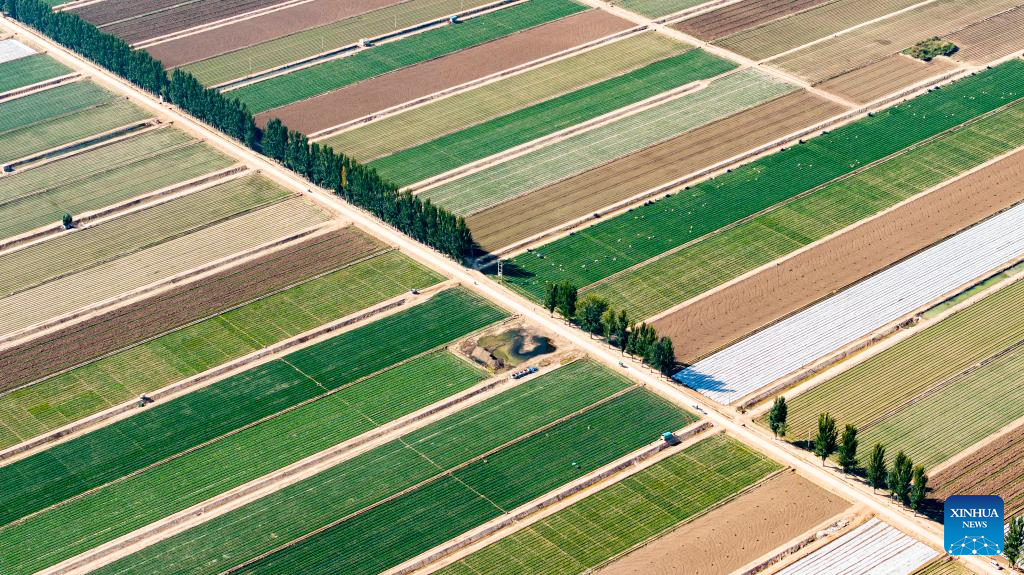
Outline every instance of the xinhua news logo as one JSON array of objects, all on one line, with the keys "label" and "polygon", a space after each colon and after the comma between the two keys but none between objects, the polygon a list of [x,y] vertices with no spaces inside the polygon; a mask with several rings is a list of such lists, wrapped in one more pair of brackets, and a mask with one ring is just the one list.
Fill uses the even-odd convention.
[{"label": "xinhua news logo", "polygon": [[1001,497],[990,495],[954,495],[945,500],[944,542],[947,552],[952,555],[997,555],[1002,553],[1004,544],[1004,503]]}]

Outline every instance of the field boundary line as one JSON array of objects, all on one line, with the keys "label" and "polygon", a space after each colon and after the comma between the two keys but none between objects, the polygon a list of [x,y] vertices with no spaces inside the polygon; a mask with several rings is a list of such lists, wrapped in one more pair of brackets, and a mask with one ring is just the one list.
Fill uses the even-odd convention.
[{"label": "field boundary line", "polygon": [[0,104],[43,91],[47,89],[75,81],[82,77],[79,72],[72,71],[71,73],[45,80],[26,86],[9,90],[0,94]]},{"label": "field boundary line", "polygon": [[610,462],[588,474],[560,486],[497,517],[438,546],[385,571],[381,575],[406,575],[412,573],[432,573],[455,562],[470,553],[483,548],[532,525],[631,476],[643,471],[659,462],[719,433],[704,433],[714,425],[706,420],[699,420],[679,430],[673,430],[678,443],[671,445],[660,439]]},{"label": "field boundary line", "polygon": [[[371,320],[378,320],[413,306],[407,306],[408,295],[402,294],[269,346],[263,346],[250,353],[145,394],[156,403],[165,400],[169,401],[196,390],[207,387],[229,377],[278,359],[286,352],[297,351],[367,324]],[[58,429],[36,437],[0,452],[0,461],[5,465],[11,460],[21,459],[42,450],[134,415],[139,400],[124,401],[104,411],[71,423]],[[445,281],[420,292],[425,296],[420,300],[427,301],[434,295],[432,291],[442,291],[449,282]],[[338,388],[338,390],[388,370],[389,366]],[[438,349],[434,348],[423,353],[394,364],[396,366]]]},{"label": "field boundary line", "polygon": [[47,569],[40,573],[71,573],[88,572],[191,528],[294,484],[394,440],[399,436],[416,431],[429,424],[517,386],[529,379],[517,381],[502,374],[484,380],[458,395],[446,398],[345,441],[316,453],[186,509],[150,524]]},{"label": "field boundary line", "polygon": [[[953,467],[992,444],[1024,426],[1024,415],[1002,427],[997,431],[987,436],[943,462],[929,469],[930,476],[937,476],[942,472]],[[1006,449],[1012,449],[1017,444],[1009,444]],[[1005,450],[999,453],[1004,453]]]},{"label": "field boundary line", "polygon": [[[232,176],[246,176],[248,168],[240,163],[193,179],[144,194],[76,216],[76,224],[96,224],[146,209],[201,190],[233,180]],[[0,240],[0,256],[24,248],[65,231],[60,221],[55,223]],[[150,200],[156,200],[151,203],[146,203]]]},{"label": "field boundary line", "polygon": [[622,389],[591,404],[518,436],[501,445],[497,446],[446,469],[438,465],[415,449],[402,442],[404,446],[439,469],[438,473],[415,484],[376,501],[305,534],[295,538],[257,556],[220,571],[218,575],[231,575],[269,557],[302,543],[357,517],[361,516],[379,507],[447,477],[459,480],[455,477],[456,473],[493,454],[534,437],[562,423],[599,407],[643,386],[634,382]]},{"label": "field boundary line", "polygon": [[[490,3],[409,26],[368,39],[368,46],[357,42],[345,45],[301,59],[214,85],[210,87],[224,93],[272,78],[285,75],[331,61],[342,59],[373,48],[378,45],[399,41],[423,32],[444,27],[452,17],[467,20],[512,6],[526,3],[529,0],[497,0]],[[307,99],[303,98],[287,105]],[[244,47],[232,52],[243,51]],[[423,61],[434,60],[442,56]],[[513,32],[518,33],[526,29]]]},{"label": "field boundary line", "polygon": [[[3,163],[3,167],[12,169],[12,172],[6,172],[8,177],[14,174],[42,166],[111,144],[123,141],[137,135],[154,131],[161,125],[157,118],[148,118],[124,125],[65,144],[57,146]],[[2,202],[6,204],[15,200]]]},{"label": "field boundary line", "polygon": [[[1024,97],[980,115],[914,143],[886,156],[865,164],[851,171],[788,198],[687,242],[585,286],[581,291],[585,292],[685,249],[757,218],[785,207],[805,197],[853,178],[868,170],[892,161],[934,141],[967,128],[986,118],[1004,111],[1008,108],[1024,102]],[[656,320],[706,297],[722,288],[763,270],[772,267],[796,254],[860,225],[930,192],[934,191],[977,170],[981,167],[986,167],[996,160],[991,160],[930,188],[885,210],[831,234],[825,238],[803,247],[783,257],[763,265],[730,281],[648,318],[652,321]],[[1023,149],[1019,147],[996,158],[1001,159]]]},{"label": "field boundary line", "polygon": [[[142,40],[131,45],[135,49],[147,49],[152,46],[183,38],[230,25],[311,2],[313,0],[290,0],[262,8],[258,8],[248,12],[197,25],[189,28]],[[195,62],[190,62],[183,65]]]},{"label": "field boundary line", "polygon": [[[319,141],[375,121],[396,115],[407,110],[413,109],[511,77],[540,68],[548,64],[567,59],[625,39],[629,37],[638,36],[647,30],[647,26],[634,26],[634,27],[593,40],[483,77],[402,103],[310,134],[310,141]],[[565,95],[576,89],[592,85],[591,83],[560,94]],[[465,126],[459,130],[473,126]]]}]

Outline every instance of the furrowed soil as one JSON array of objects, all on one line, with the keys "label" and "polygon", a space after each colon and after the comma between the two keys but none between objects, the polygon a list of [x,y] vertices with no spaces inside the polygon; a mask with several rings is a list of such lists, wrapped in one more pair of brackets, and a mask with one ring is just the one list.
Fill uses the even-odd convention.
[{"label": "furrowed soil", "polygon": [[[849,502],[824,490],[792,471],[786,471],[767,480],[729,502],[595,571],[596,575],[727,575],[790,541],[851,507]],[[743,545],[736,545],[735,541],[744,541]]]},{"label": "furrowed soil", "polygon": [[946,37],[959,47],[959,51],[952,56],[954,60],[976,64],[982,64],[1024,49],[1024,35],[1020,34],[1024,26],[1024,8],[1016,8],[970,26]]},{"label": "furrowed soil", "polygon": [[697,16],[671,26],[672,28],[708,41],[711,41],[744,31],[774,20],[826,3],[831,0],[744,0]]},{"label": "furrowed soil", "polygon": [[7,390],[111,352],[193,321],[284,288],[306,279],[335,269],[385,249],[380,243],[352,228],[346,228],[307,240],[293,246],[246,262],[241,266],[221,272],[198,283],[180,286],[157,296],[110,311],[88,322],[77,324],[0,352],[0,392]]},{"label": "furrowed soil", "polygon": [[266,41],[355,16],[381,8],[397,4],[402,0],[349,0],[343,3],[332,0],[314,0],[309,2],[261,16],[185,37],[158,44],[146,49],[149,53],[170,68],[202,60],[254,45]]},{"label": "furrowed soil", "polygon": [[103,31],[117,36],[129,43],[133,43],[198,26],[277,4],[283,0],[220,0],[216,2],[203,2],[181,5],[153,14],[149,14],[103,27]]},{"label": "furrowed soil", "polygon": [[1006,517],[1017,516],[1024,511],[1024,425],[993,439],[980,450],[951,466],[940,471],[929,480],[933,488],[926,506],[930,516],[941,522],[943,501],[949,496],[958,494],[997,495],[1003,498],[1006,506]]},{"label": "furrowed soil", "polygon": [[778,98],[599,167],[469,216],[467,222],[476,240],[484,250],[493,251],[633,196],[806,127],[846,110],[836,104],[801,91]]},{"label": "furrowed soil", "polygon": [[929,78],[953,70],[956,66],[946,60],[936,59],[928,63],[900,54],[895,54],[884,59],[825,81],[816,87],[855,102],[864,104]]},{"label": "furrowed soil", "polygon": [[1024,199],[1024,190],[1017,184],[1024,176],[1024,151],[1020,151],[961,179],[927,194],[750,276],[653,321],[658,332],[682,343],[676,347],[677,356],[681,362],[692,363],[743,337],[822,299]]},{"label": "furrowed soil", "polygon": [[420,97],[516,66],[632,27],[632,23],[601,10],[589,10],[440,58],[418,64],[311,98],[268,111],[257,116],[257,121],[261,126],[275,116],[291,128],[309,134]]},{"label": "furrowed soil", "polygon": [[159,10],[163,10],[191,0],[109,0],[88,5],[70,10],[71,13],[75,14],[97,26],[102,26],[117,21],[133,18]]}]

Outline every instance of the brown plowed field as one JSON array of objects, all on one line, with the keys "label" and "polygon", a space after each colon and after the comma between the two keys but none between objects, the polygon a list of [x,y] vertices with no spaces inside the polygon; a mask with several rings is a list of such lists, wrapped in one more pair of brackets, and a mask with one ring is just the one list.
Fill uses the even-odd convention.
[{"label": "brown plowed field", "polygon": [[396,105],[483,77],[632,27],[632,23],[601,10],[589,10],[552,22],[433,60],[421,63],[260,114],[256,120],[261,126],[275,116],[294,130],[311,133]]},{"label": "brown plowed field", "polygon": [[124,19],[132,18],[159,10],[169,8],[180,4],[195,1],[193,0],[106,0],[100,2],[73,9],[69,11],[78,15],[96,26],[100,26]]},{"label": "brown plowed field", "polygon": [[988,445],[952,466],[941,471],[931,478],[930,483],[934,488],[929,497],[935,501],[932,507],[937,507],[940,515],[942,503],[948,496],[960,494],[989,495],[998,495],[1004,499],[1007,517],[1016,516],[1024,512],[1024,425],[991,440]]},{"label": "brown plowed field", "polygon": [[844,111],[839,105],[800,90],[691,131],[649,148],[621,158],[579,175],[548,186],[470,216],[467,220],[476,240],[485,250],[492,251],[636,195],[816,123]]},{"label": "brown plowed field", "polygon": [[0,352],[0,391],[10,389],[205,317],[215,314],[239,304],[271,293],[316,275],[330,271],[384,249],[379,242],[352,228],[347,228],[304,241],[296,245],[245,263],[196,283],[181,286],[157,296],[106,313],[88,322],[68,327],[52,334]]},{"label": "brown plowed field", "polygon": [[1024,152],[1019,152],[994,164],[905,204],[881,216],[853,228],[758,273],[711,294],[656,320],[654,324],[658,332],[686,345],[676,350],[680,360],[690,363],[821,299],[1024,199],[1024,188],[1018,184],[1024,177]]},{"label": "brown plowed field", "polygon": [[955,68],[951,62],[939,58],[928,63],[899,54],[895,54],[879,61],[841,75],[821,83],[817,87],[855,102],[864,104],[922,81],[928,78],[940,75]]},{"label": "brown plowed field", "polygon": [[791,471],[784,471],[727,503],[597,570],[597,575],[726,575],[754,561],[848,509],[849,502],[824,490]]},{"label": "brown plowed field", "polygon": [[966,28],[949,36],[948,40],[953,42],[961,49],[952,57],[956,60],[975,64],[983,64],[1010,54],[1024,50],[1024,13],[1024,8],[1015,8]]},{"label": "brown plowed field", "polygon": [[209,58],[284,36],[400,3],[403,0],[348,0],[341,2],[334,0],[314,0],[309,2],[186,37],[150,46],[147,50],[152,56],[162,61],[168,67],[175,67]]},{"label": "brown plowed field", "polygon": [[284,0],[217,0],[177,6],[154,14],[149,14],[104,27],[103,31],[117,36],[129,43],[133,43],[198,26],[277,4]]},{"label": "brown plowed field", "polygon": [[719,39],[801,11],[833,0],[743,0],[734,4],[696,16],[671,26],[672,28],[708,41]]}]

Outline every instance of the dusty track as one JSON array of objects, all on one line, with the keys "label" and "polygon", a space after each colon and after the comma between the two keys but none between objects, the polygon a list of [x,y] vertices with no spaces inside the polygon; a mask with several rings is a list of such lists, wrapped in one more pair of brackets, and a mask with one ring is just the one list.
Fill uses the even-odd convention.
[{"label": "dusty track", "polygon": [[632,27],[632,23],[598,10],[590,10],[439,58],[398,70],[324,94],[268,111],[257,116],[257,122],[263,125],[272,118],[278,118],[291,128],[307,133],[313,133],[408,101],[525,63]]},{"label": "dusty track", "polygon": [[273,39],[399,3],[401,0],[348,0],[342,3],[335,0],[313,0],[286,9],[150,46],[146,48],[149,53],[169,67],[175,67],[220,55]]},{"label": "dusty track", "polygon": [[831,0],[743,0],[719,9],[703,13],[693,18],[671,25],[672,28],[708,41],[711,41],[759,26],[770,21],[786,17],[797,12],[823,4]]},{"label": "dusty track", "polygon": [[843,108],[801,91],[779,98],[686,133],[664,142],[470,216],[467,221],[477,242],[486,250],[491,251],[539,233],[565,222],[584,216],[611,204],[625,200],[659,185],[674,181],[707,166],[734,156],[746,150],[772,141],[842,112]]},{"label": "dusty track", "polygon": [[824,490],[791,471],[787,470],[766,480],[732,500],[595,571],[595,575],[727,575],[812,529],[850,507],[850,503]]},{"label": "dusty track", "polygon": [[900,54],[896,54],[882,60],[843,74],[819,84],[819,88],[833,93],[858,103],[864,104],[932,77],[954,70],[956,66],[947,60],[937,59],[927,63]]},{"label": "dusty track", "polygon": [[878,216],[851,227],[769,266],[674,310],[653,322],[658,331],[674,339],[680,361],[691,363],[749,334],[893,264],[971,225],[1024,200],[1024,190],[1017,184],[1024,176],[1024,151],[1020,151],[949,184],[917,196]]}]

